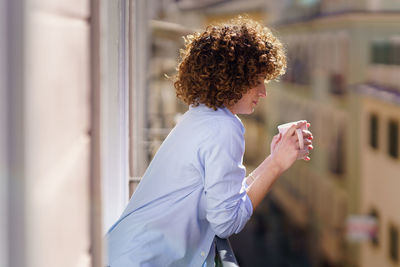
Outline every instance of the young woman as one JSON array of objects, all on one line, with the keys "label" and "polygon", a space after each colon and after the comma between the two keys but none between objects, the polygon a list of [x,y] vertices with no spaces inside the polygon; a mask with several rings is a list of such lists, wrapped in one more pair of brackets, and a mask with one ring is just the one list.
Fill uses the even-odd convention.
[{"label": "young woman", "polygon": [[[145,173],[123,214],[107,233],[108,265],[112,267],[143,266],[214,266],[213,262],[215,254],[213,241],[215,236],[226,238],[242,230],[254,210],[264,197],[276,179],[295,162],[300,153],[304,153],[303,158],[309,161],[308,150],[301,152],[295,131],[307,122],[303,121],[293,126],[283,135],[275,135],[271,144],[271,154],[246,178],[246,171],[242,163],[244,151],[244,127],[236,114],[251,114],[261,98],[267,95],[264,82],[275,79],[284,73],[286,66],[284,50],[278,39],[266,28],[251,20],[239,18],[227,24],[210,26],[202,33],[196,33],[186,38],[186,46],[181,52],[182,57],[174,83],[178,97],[189,105],[189,109],[164,141]],[[304,143],[308,149],[312,149],[312,134],[308,131],[303,131]]]}]

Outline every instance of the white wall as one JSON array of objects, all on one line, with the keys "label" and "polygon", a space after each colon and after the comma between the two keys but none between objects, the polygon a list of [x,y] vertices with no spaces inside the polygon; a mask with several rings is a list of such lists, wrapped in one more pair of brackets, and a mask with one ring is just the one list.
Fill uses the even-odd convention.
[{"label": "white wall", "polygon": [[23,123],[25,144],[23,157],[25,166],[24,180],[25,194],[24,204],[26,229],[26,266],[34,267],[71,266],[81,267],[90,265],[90,191],[89,187],[90,145],[89,131],[90,127],[90,86],[89,51],[90,29],[89,20],[89,0],[71,1],[29,0],[26,7],[26,30],[24,34],[24,74],[19,78],[24,80],[24,119]]}]

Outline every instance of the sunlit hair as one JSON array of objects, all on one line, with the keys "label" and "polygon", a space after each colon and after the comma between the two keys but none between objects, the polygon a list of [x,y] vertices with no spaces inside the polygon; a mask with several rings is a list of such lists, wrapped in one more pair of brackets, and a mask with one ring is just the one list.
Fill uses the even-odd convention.
[{"label": "sunlit hair", "polygon": [[239,17],[227,23],[208,26],[205,31],[201,33],[197,32],[185,37],[185,48],[181,50],[181,60],[178,65],[174,83],[177,96],[187,104],[197,106],[202,103],[211,108],[228,107],[234,104],[251,88],[258,85],[260,75],[267,81],[276,79],[285,72],[286,66],[285,51],[280,41],[272,34],[270,30],[259,23],[247,18]]}]

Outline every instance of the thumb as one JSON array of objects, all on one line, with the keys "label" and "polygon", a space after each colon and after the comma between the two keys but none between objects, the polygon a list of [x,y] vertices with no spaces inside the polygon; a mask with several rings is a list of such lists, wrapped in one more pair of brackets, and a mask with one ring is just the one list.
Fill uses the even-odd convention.
[{"label": "thumb", "polygon": [[286,131],[285,136],[292,136],[296,130],[298,126],[295,124],[293,125]]},{"label": "thumb", "polygon": [[278,143],[282,138],[282,134],[280,133],[274,137],[276,137],[275,143]]},{"label": "thumb", "polygon": [[279,133],[278,134],[274,136],[272,141],[273,145],[275,145],[282,139],[282,135],[283,134]]}]

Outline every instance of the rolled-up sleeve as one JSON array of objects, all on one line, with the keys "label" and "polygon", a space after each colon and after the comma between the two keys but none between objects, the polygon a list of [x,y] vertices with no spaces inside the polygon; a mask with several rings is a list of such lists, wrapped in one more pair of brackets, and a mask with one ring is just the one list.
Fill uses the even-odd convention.
[{"label": "rolled-up sleeve", "polygon": [[215,132],[207,142],[206,150],[204,154],[205,181],[206,213],[206,217],[210,224],[216,235],[222,238],[226,238],[233,234],[241,231],[250,217],[253,211],[253,207],[244,187],[245,168],[242,163],[244,150],[244,141],[242,129],[231,121],[227,120],[213,124]]}]

